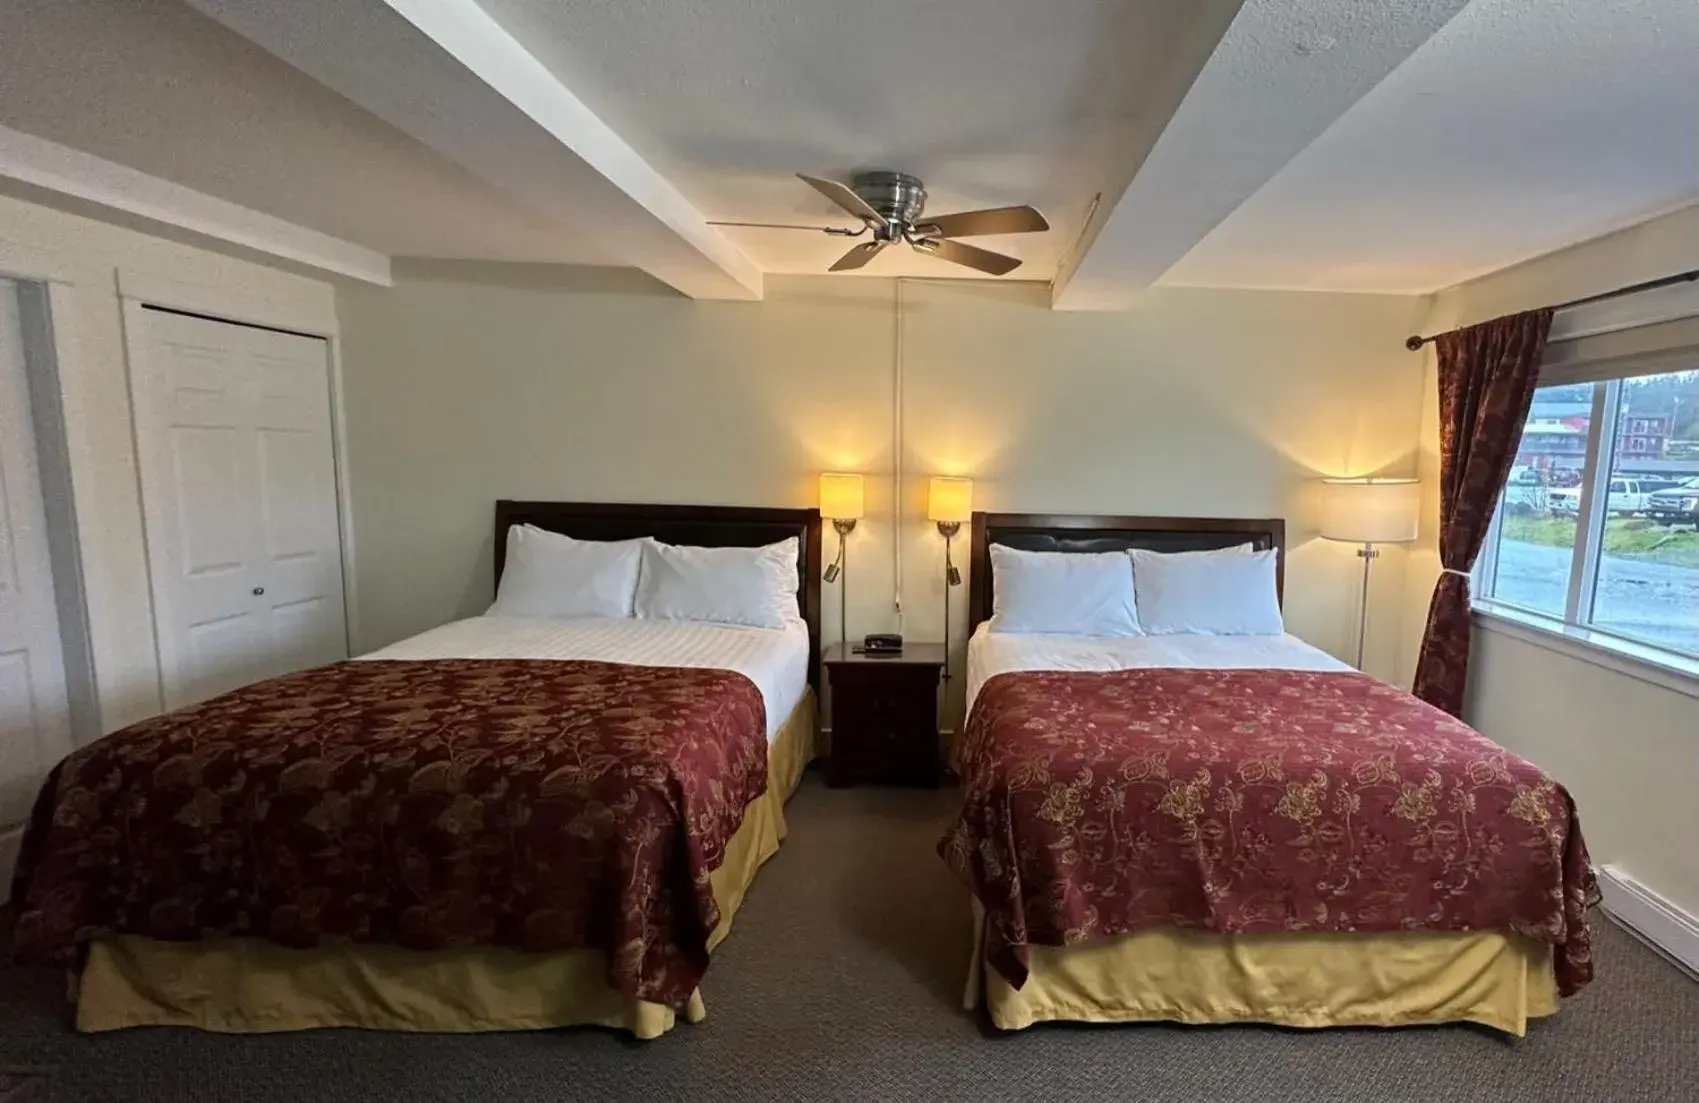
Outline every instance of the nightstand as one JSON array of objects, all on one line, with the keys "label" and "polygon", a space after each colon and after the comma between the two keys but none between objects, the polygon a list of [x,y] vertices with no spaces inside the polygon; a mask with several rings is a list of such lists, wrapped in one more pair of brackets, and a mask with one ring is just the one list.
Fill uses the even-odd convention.
[{"label": "nightstand", "polygon": [[945,664],[945,649],[939,644],[906,643],[902,653],[878,656],[851,653],[842,643],[828,648],[823,659],[830,689],[832,735],[827,777],[829,785],[844,786],[860,782],[937,787],[941,776],[938,695]]}]

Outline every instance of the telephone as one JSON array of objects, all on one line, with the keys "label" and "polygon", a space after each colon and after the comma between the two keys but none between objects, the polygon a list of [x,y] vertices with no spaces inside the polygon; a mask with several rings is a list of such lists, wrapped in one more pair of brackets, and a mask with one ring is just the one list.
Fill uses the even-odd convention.
[{"label": "telephone", "polygon": [[903,645],[902,635],[893,633],[873,633],[866,636],[863,642],[862,649],[865,654],[872,655],[892,655],[901,653]]}]

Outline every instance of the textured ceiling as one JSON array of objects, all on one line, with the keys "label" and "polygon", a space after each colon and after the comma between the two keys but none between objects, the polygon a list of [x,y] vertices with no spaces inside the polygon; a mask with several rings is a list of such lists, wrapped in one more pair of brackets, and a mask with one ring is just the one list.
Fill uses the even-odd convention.
[{"label": "textured ceiling", "polygon": [[0,5],[0,123],[390,255],[595,264],[606,259],[595,246],[559,222],[536,215],[477,178],[204,16],[176,3],[120,0],[10,0]]},{"label": "textured ceiling", "polygon": [[1699,4],[1693,0],[1475,0],[1162,276],[1163,284],[1428,292],[1699,201]]},{"label": "textured ceiling", "polygon": [[[1055,280],[1059,295],[1118,303],[1151,283],[1426,293],[1699,200],[1699,0],[1471,0],[1397,0],[1100,0],[325,0],[281,9],[271,0],[194,0],[203,7],[267,13],[273,38],[244,29],[279,56],[175,0],[15,0],[0,4],[0,124],[393,256],[637,265],[691,294],[707,294],[676,272],[705,267],[709,285],[741,266],[746,297],[767,273],[822,272],[848,245],[821,234],[702,226],[701,219],[845,224],[850,220],[794,178],[888,167],[925,178],[931,213],[1030,202],[1051,218],[1050,233],[975,240],[1027,261],[1011,278]],[[977,273],[906,250],[888,250],[865,274],[977,278]],[[1101,193],[1084,263],[1065,265]]]},{"label": "textured ceiling", "polygon": [[[845,225],[832,206],[794,178],[796,171],[845,179],[857,169],[888,168],[920,175],[928,185],[930,213],[1017,203],[1037,205],[1054,227],[1048,234],[974,240],[1027,261],[1011,278],[1048,279],[1079,234],[1094,198],[1145,152],[1129,148],[1130,136],[1160,131],[1143,114],[1172,107],[1179,96],[1162,94],[1176,80],[1183,90],[1208,50],[1180,50],[1198,21],[1220,25],[1238,0],[927,0],[624,0],[479,0],[480,4],[711,219]],[[794,231],[728,229],[726,233],[764,270],[819,273],[848,247],[842,240]],[[974,276],[970,271],[904,249],[887,251],[866,268],[866,275]]]},{"label": "textured ceiling", "polygon": [[1052,299],[1058,309],[1122,310],[1407,58],[1462,8],[1467,0],[1304,0],[1246,0],[1128,187],[1101,217],[1089,247],[1057,282]]}]

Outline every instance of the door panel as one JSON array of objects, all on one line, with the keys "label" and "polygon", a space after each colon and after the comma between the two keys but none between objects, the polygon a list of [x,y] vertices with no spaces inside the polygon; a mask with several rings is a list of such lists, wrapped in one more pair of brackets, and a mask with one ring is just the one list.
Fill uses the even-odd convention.
[{"label": "door panel", "polygon": [[27,817],[36,791],[46,771],[71,750],[70,720],[62,648],[23,356],[15,287],[0,279],[0,832]]},{"label": "door panel", "polygon": [[313,597],[297,601],[276,603],[271,608],[271,642],[276,654],[278,674],[310,668],[347,657],[345,641],[332,630],[338,625],[330,602],[324,597]]},{"label": "door panel", "polygon": [[271,653],[277,657],[275,675],[348,657],[339,523],[325,344],[319,340],[250,329],[246,331],[255,389],[255,450],[258,478],[259,530]]},{"label": "door panel", "polygon": [[135,401],[158,643],[166,708],[174,708],[211,697],[264,676],[262,611],[251,593],[257,582],[255,530],[258,514],[249,489],[256,478],[248,441],[251,436],[246,363],[241,347],[226,339],[221,327],[196,319],[148,312],[146,316],[150,341],[137,368]]},{"label": "door panel", "polygon": [[233,522],[244,510],[241,482],[242,441],[240,430],[231,426],[216,428],[179,424],[169,427],[175,485],[200,483],[198,492],[180,496],[177,503],[177,529],[180,539],[180,569],[185,579],[203,579],[244,569],[249,554],[241,524]]},{"label": "door panel", "polygon": [[326,344],[321,340],[145,309],[146,338],[135,356],[136,410],[165,702],[169,708],[190,704],[241,685],[347,657]]},{"label": "door panel", "polygon": [[167,701],[167,707],[177,707],[212,697],[264,677],[255,655],[259,647],[259,627],[256,623],[256,614],[245,611],[226,616],[201,619],[183,625],[181,644],[184,653],[181,660],[184,698],[178,702]]}]

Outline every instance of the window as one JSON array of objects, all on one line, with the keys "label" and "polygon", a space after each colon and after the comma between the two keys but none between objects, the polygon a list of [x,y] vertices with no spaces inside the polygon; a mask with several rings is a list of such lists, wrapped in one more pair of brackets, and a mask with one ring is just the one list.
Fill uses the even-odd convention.
[{"label": "window", "polygon": [[1589,623],[1596,628],[1645,643],[1699,656],[1699,509],[1691,508],[1699,491],[1699,461],[1664,459],[1665,442],[1695,437],[1694,422],[1699,415],[1699,371],[1635,377],[1617,383],[1622,421],[1632,424],[1634,432],[1619,434],[1613,453],[1609,495],[1605,505],[1597,584],[1593,589]]},{"label": "window", "polygon": [[1555,618],[1564,618],[1574,566],[1581,490],[1587,475],[1587,447],[1594,401],[1592,385],[1542,387],[1536,394],[1496,522],[1496,554],[1484,559],[1482,594],[1495,600]]},{"label": "window", "polygon": [[[1477,593],[1487,607],[1502,606],[1691,659],[1699,657],[1699,349],[1688,349],[1687,367],[1645,375],[1617,362],[1609,375],[1597,366],[1568,374],[1594,376],[1589,382],[1555,382],[1537,389],[1514,466],[1477,572]],[[1541,379],[1564,378],[1547,360]],[[1661,368],[1671,365],[1667,354],[1655,361]]]}]

